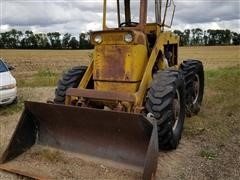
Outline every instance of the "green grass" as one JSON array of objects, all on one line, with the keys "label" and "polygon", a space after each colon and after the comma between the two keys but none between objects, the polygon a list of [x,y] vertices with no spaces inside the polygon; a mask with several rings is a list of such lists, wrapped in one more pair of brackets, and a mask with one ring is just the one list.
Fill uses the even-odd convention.
[{"label": "green grass", "polygon": [[201,136],[208,137],[204,143],[214,144],[217,146],[228,143],[229,139],[235,135],[239,134],[240,124],[239,120],[240,116],[240,69],[239,65],[234,67],[222,68],[219,69],[209,70],[206,71],[205,80],[205,89],[204,100],[202,106],[201,111],[198,116],[186,120],[184,132],[186,136],[193,137],[197,137]]},{"label": "green grass", "polygon": [[16,104],[8,105],[4,106],[0,106],[0,116],[6,116],[22,111],[23,107],[23,103],[24,102],[20,101]]},{"label": "green grass", "polygon": [[217,158],[218,156],[218,152],[215,151],[217,150],[213,150],[208,148],[205,148],[200,151],[200,156],[208,160],[213,160]]},{"label": "green grass", "polygon": [[222,68],[216,69],[211,69],[206,71],[207,81],[212,80],[212,78],[227,78],[232,77],[234,78],[240,75],[240,66],[238,65],[237,64],[234,68],[233,66],[231,67]]},{"label": "green grass", "polygon": [[42,157],[43,158],[47,161],[52,162],[56,162],[62,159],[61,153],[58,151],[50,149],[38,149],[40,150],[36,152],[31,155],[35,157],[34,158],[38,157]]},{"label": "green grass", "polygon": [[17,79],[18,87],[45,87],[56,86],[60,77],[61,74],[57,73],[54,72],[48,69],[42,69],[40,70],[30,78],[22,79]]}]

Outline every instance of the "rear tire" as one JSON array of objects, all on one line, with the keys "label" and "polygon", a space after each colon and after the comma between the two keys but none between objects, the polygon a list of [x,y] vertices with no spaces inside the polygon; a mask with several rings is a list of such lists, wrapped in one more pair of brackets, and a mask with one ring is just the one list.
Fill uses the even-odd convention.
[{"label": "rear tire", "polygon": [[150,89],[147,94],[145,108],[146,106],[147,113],[151,113],[157,121],[158,131],[159,149],[176,149],[178,145],[181,138],[185,116],[185,92],[184,81],[179,71],[175,70],[164,70],[166,71],[161,71],[155,74],[153,80],[152,85]]},{"label": "rear tire", "polygon": [[204,71],[203,66],[201,61],[195,60],[186,60],[188,61],[184,61],[180,66],[181,71],[184,78],[185,83],[186,99],[186,114],[189,118],[190,117],[194,115],[197,115],[200,110],[201,104],[202,104],[204,89]]},{"label": "rear tire", "polygon": [[57,104],[64,104],[65,102],[65,98],[67,89],[72,88],[77,88],[86,71],[87,67],[85,66],[80,66],[78,67],[74,67],[66,72],[63,76],[61,80],[59,80],[57,87],[55,91],[55,96],[54,103]]}]

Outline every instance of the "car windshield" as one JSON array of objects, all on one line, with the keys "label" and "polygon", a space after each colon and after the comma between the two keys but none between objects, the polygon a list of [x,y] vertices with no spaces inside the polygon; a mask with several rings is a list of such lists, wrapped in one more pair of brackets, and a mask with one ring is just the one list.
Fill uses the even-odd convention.
[{"label": "car windshield", "polygon": [[8,70],[8,69],[5,64],[4,64],[2,60],[0,60],[0,73],[5,72],[9,71]]}]

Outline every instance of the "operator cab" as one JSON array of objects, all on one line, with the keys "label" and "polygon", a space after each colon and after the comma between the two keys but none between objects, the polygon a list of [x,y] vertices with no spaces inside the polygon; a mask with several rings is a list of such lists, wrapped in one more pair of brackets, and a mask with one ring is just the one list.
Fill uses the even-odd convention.
[{"label": "operator cab", "polygon": [[[150,55],[153,48],[155,44],[156,40],[159,35],[159,33],[164,31],[164,28],[170,28],[172,24],[173,19],[175,10],[175,5],[173,0],[153,0],[149,1],[145,0],[114,0],[116,1],[108,0],[104,0],[103,11],[103,31],[127,31],[125,30],[134,31],[140,31],[144,34],[148,49]],[[129,33],[125,37],[125,41],[129,41],[135,38],[131,37],[135,33]],[[102,39],[98,36],[94,38],[92,43],[96,45],[94,41],[96,40],[98,44]]]}]

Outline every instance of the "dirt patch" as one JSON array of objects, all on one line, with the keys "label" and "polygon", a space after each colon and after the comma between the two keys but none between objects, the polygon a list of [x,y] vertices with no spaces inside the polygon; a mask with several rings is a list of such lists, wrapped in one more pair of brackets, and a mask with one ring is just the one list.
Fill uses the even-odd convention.
[{"label": "dirt patch", "polygon": [[141,174],[125,169],[121,170],[119,169],[111,168],[104,164],[96,163],[95,162],[86,160],[86,157],[83,161],[79,156],[72,153],[68,153],[50,148],[42,147],[38,145],[33,147],[27,152],[17,158],[14,162],[6,163],[4,167],[18,168],[21,172],[27,172],[36,175],[33,177],[40,177],[44,179],[78,179],[82,180],[89,179],[101,179],[99,180],[108,179],[116,179],[120,180],[131,179],[140,179]]},{"label": "dirt patch", "polygon": [[53,100],[55,91],[55,87],[41,87],[33,88],[29,88],[25,87],[27,88],[22,88],[18,90],[18,94],[22,97],[20,98],[23,99],[26,101],[31,101],[46,102],[48,100]]},{"label": "dirt patch", "polygon": [[17,76],[20,75],[26,75],[24,76],[30,75],[39,71],[39,70],[47,68],[53,71],[62,71],[67,69],[73,66],[73,65],[77,66],[78,65],[85,65],[89,64],[90,54],[91,56],[91,51],[87,50],[78,50],[74,51],[62,50],[0,50],[0,56],[5,59],[8,63],[12,65],[16,68],[14,72]]},{"label": "dirt patch", "polygon": [[192,160],[193,156],[195,156],[198,149],[198,145],[190,141],[186,138],[184,137],[181,142],[177,150],[172,151],[168,152],[160,152],[159,155],[158,166],[157,175],[157,179],[170,179],[168,180],[177,179],[181,179],[185,177],[190,177],[191,180],[191,174],[188,174],[189,171],[191,167],[190,164]]}]

